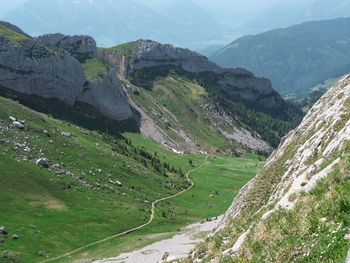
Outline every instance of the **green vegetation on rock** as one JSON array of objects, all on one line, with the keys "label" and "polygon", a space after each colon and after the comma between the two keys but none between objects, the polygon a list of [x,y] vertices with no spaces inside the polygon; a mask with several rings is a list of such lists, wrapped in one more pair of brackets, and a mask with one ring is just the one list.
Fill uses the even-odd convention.
[{"label": "green vegetation on rock", "polygon": [[128,58],[132,58],[133,55],[137,50],[139,46],[139,41],[133,41],[135,42],[131,42],[115,46],[109,49],[117,51],[121,54]]},{"label": "green vegetation on rock", "polygon": [[18,33],[1,24],[0,25],[0,35],[3,35],[7,37],[11,42],[13,44],[17,46],[21,44],[19,43],[26,40],[28,40],[30,39],[26,36]]},{"label": "green vegetation on rock", "polygon": [[102,75],[103,74],[107,72],[108,72],[109,68],[108,66],[98,59],[87,59],[82,65],[83,67],[85,76],[89,82],[90,81],[95,82],[103,80]]}]

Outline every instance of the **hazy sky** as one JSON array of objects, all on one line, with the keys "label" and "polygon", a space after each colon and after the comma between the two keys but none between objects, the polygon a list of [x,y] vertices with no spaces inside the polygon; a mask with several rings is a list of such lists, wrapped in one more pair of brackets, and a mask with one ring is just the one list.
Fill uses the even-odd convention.
[{"label": "hazy sky", "polygon": [[[226,14],[231,14],[236,15],[242,13],[243,10],[245,14],[248,12],[252,13],[266,9],[281,0],[214,0],[194,0],[197,4],[205,8],[210,9],[216,11],[212,13],[219,13],[216,17],[220,21],[220,12]],[[1,10],[0,8],[0,13],[4,13],[10,10],[15,8],[22,3],[29,0],[0,0]],[[169,2],[177,0],[134,0],[144,4],[150,6],[155,9],[166,6]],[[118,2],[118,0],[113,0],[114,2]],[[305,1],[312,1],[310,0],[302,0]],[[51,1],[49,0],[42,0],[45,1]],[[293,0],[298,1],[300,0]]]},{"label": "hazy sky", "polygon": [[[332,0],[192,0],[203,8],[220,22],[225,23],[235,23],[239,21],[245,22],[263,13],[270,8],[277,5],[281,5],[295,7],[299,5],[305,5],[318,1],[332,3]],[[160,10],[173,2],[177,2],[181,1],[186,3],[186,0],[133,0],[144,4],[158,11]],[[0,15],[20,5],[20,4],[31,0],[0,0]],[[118,3],[118,0],[110,0],[116,3]],[[350,0],[336,0],[346,2]],[[52,0],[41,0],[44,2]]]},{"label": "hazy sky", "polygon": [[[0,0],[0,17],[21,27],[30,34],[35,35],[54,32],[85,34],[91,34],[104,45],[110,45],[118,40],[117,36],[124,41],[129,41],[141,38],[153,38],[158,41],[177,44],[192,48],[199,46],[209,46],[215,44],[226,44],[241,36],[260,33],[269,30],[293,25],[312,20],[334,19],[340,17],[350,17],[350,0],[103,0]],[[89,9],[89,3],[94,3],[101,11],[98,18],[94,8],[88,17],[83,16],[78,20],[73,20],[83,13],[85,9]],[[21,10],[17,10],[9,15],[8,11],[16,8],[24,2],[29,2]],[[77,27],[71,33],[71,21]],[[86,25],[93,20],[101,23],[90,25]],[[111,6],[117,7],[119,13],[113,12]],[[115,33],[114,39],[108,36]],[[105,21],[109,13],[110,20]],[[51,8],[56,5],[61,8]],[[149,27],[143,28],[148,23]],[[47,7],[51,10],[43,10]],[[70,22],[66,25],[66,20]],[[119,30],[117,35],[115,30]]]}]

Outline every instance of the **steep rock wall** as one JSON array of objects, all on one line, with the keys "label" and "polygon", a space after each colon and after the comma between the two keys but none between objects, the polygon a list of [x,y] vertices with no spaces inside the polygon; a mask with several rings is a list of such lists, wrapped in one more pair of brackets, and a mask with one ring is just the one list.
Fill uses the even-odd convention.
[{"label": "steep rock wall", "polygon": [[[91,37],[85,36],[66,36],[59,34],[53,34],[35,38],[29,38],[23,41],[18,45],[13,44],[8,37],[0,34],[0,86],[27,95],[33,95],[48,99],[56,98],[69,106],[74,107],[77,102],[83,102],[92,107],[103,116],[112,120],[121,121],[131,119],[135,117],[119,81],[114,70],[107,73],[103,74],[101,80],[95,83],[87,81],[82,66],[78,60],[83,61],[90,59],[97,58],[97,49],[95,41]],[[20,34],[24,33],[18,28],[6,22],[2,22],[3,25]]]}]

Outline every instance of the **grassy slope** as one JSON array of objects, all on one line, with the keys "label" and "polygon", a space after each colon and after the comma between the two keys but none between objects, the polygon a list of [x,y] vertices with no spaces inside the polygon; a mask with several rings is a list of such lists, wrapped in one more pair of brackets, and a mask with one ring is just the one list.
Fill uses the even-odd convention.
[{"label": "grassy slope", "polygon": [[84,70],[84,74],[85,74],[87,80],[90,81],[94,82],[103,80],[103,78],[101,76],[101,75],[109,70],[108,66],[106,65],[98,59],[87,59],[82,65]]},{"label": "grassy slope", "polygon": [[[187,224],[205,220],[209,218],[223,214],[231,204],[234,197],[240,188],[260,169],[264,162],[258,160],[257,155],[248,155],[246,159],[236,158],[229,158],[219,157],[210,160],[200,169],[189,176],[194,182],[194,186],[191,190],[176,198],[157,204],[155,212],[155,219],[150,225],[141,230],[131,233],[126,236],[113,239],[98,245],[93,246],[88,250],[81,251],[71,256],[71,261],[83,258],[86,251],[85,257],[88,261],[94,258],[112,257],[140,248],[164,238],[168,238],[176,234],[178,229]],[[67,258],[64,258],[53,262],[67,262]],[[207,207],[210,204],[212,208]],[[210,195],[214,196],[212,199]]]},{"label": "grassy slope", "polygon": [[29,38],[10,29],[0,24],[0,35],[5,35],[13,44],[18,46],[22,40],[23,41],[28,40]]},{"label": "grassy slope", "polygon": [[[167,127],[163,120],[164,118],[170,121],[173,119],[171,115],[167,114],[168,111],[175,116],[178,121],[182,124],[182,128],[186,130],[191,137],[196,139],[205,150],[210,151],[214,151],[217,149],[229,148],[232,142],[226,139],[215,129],[209,127],[213,124],[206,118],[206,113],[202,106],[206,104],[211,104],[208,94],[203,87],[183,77],[176,75],[159,78],[154,84],[152,90],[140,88],[133,86],[133,92],[129,93],[133,100],[144,109],[147,114],[161,127],[166,130],[168,134],[174,138],[178,136]],[[155,114],[154,108],[161,110],[164,115],[162,116]],[[140,95],[135,95],[135,90],[139,91]],[[173,128],[174,122],[171,123]]]},{"label": "grassy slope", "polygon": [[[6,141],[2,143],[3,154],[1,164],[4,173],[1,173],[2,186],[6,186],[8,193],[2,192],[2,197],[16,195],[17,200],[14,209],[0,214],[1,222],[9,229],[10,233],[23,227],[28,228],[27,223],[37,225],[39,230],[46,233],[32,243],[39,246],[35,249],[23,246],[30,237],[25,235],[17,242],[4,244],[5,249],[9,246],[10,250],[21,251],[26,262],[37,256],[40,249],[51,255],[56,254],[132,227],[145,222],[149,215],[149,206],[142,200],[151,200],[174,193],[185,187],[182,178],[175,174],[168,178],[157,172],[148,164],[148,169],[130,153],[134,148],[129,148],[130,152],[125,155],[121,154],[118,148],[114,152],[112,148],[129,146],[122,142],[118,145],[113,145],[112,141],[105,141],[99,133],[82,129],[53,119],[42,116],[7,100],[1,99],[0,110],[0,118],[5,120],[4,125],[8,125],[8,116],[12,115],[25,120],[26,131],[18,131],[14,129],[2,134],[2,139]],[[127,193],[126,197],[119,195],[108,189],[92,189],[82,186],[77,180],[66,175],[58,177],[52,172],[34,167],[32,173],[24,174],[27,166],[34,166],[22,161],[24,154],[22,146],[16,152],[14,143],[22,144],[25,140],[32,151],[29,156],[35,159],[39,157],[41,148],[51,163],[61,163],[62,167],[94,186],[97,182],[101,185],[107,184],[116,190]],[[12,194],[9,187],[12,183],[8,178],[14,179],[18,182],[27,182],[35,179],[40,183],[37,190],[28,183],[20,186],[28,190],[24,191],[14,187]],[[119,180],[123,183],[123,187],[116,187],[108,183],[108,174],[112,175],[112,180]],[[57,209],[44,205],[51,200],[65,209]],[[18,170],[8,169],[8,164],[14,163],[17,159],[21,161],[17,165]],[[74,135],[71,139],[60,135],[60,131],[67,131]],[[168,182],[175,183],[176,189],[170,189],[163,186]],[[50,190],[50,195],[38,191],[49,187],[56,190]],[[50,132],[52,138],[47,138],[43,132],[44,128]],[[7,206],[8,197],[1,206],[4,210]],[[25,211],[21,209],[24,205],[29,207]],[[95,176],[88,174],[91,169]],[[55,129],[58,135],[52,135]],[[97,172],[98,168],[102,169],[101,173]],[[186,164],[181,169],[186,170]],[[51,139],[52,143],[47,142]],[[22,235],[21,231],[17,233]]]},{"label": "grassy slope", "polygon": [[139,41],[133,41],[135,42],[131,42],[115,46],[109,49],[111,49],[117,51],[121,54],[128,58],[132,58],[132,57],[134,53],[137,49],[139,44]]},{"label": "grassy slope", "polygon": [[[11,263],[19,252],[19,262],[36,262],[40,260],[39,254],[41,250],[47,257],[52,257],[141,224],[148,220],[150,208],[143,200],[152,200],[177,192],[185,187],[182,177],[172,172],[166,171],[170,177],[165,177],[154,169],[148,161],[133,152],[143,147],[154,156],[155,151],[162,163],[166,162],[177,169],[181,168],[184,173],[192,168],[189,164],[189,159],[193,159],[194,165],[198,165],[204,161],[204,155],[178,155],[165,149],[135,133],[124,133],[126,140],[76,126],[33,111],[9,100],[0,97],[0,119],[4,120],[0,125],[7,128],[10,123],[7,118],[11,115],[21,120],[26,120],[24,132],[13,128],[1,132],[0,177],[0,224],[5,226],[9,235],[0,238],[5,240],[0,252],[9,251],[10,257],[7,261]],[[173,232],[184,224],[203,220],[208,217],[218,215],[224,212],[230,204],[235,192],[257,172],[263,164],[255,155],[248,155],[246,159],[238,159],[222,158],[211,160],[199,171],[191,175],[196,185],[190,192],[166,203],[160,203],[157,208],[155,221],[147,228],[124,237],[114,239],[88,250],[90,256],[96,258],[115,255],[121,252],[156,240],[142,239],[149,233]],[[102,186],[106,184],[114,189],[127,194],[127,196],[118,195],[108,188],[85,188],[78,180],[66,175],[56,176],[55,172],[37,166],[31,162],[23,161],[24,155],[34,160],[40,156],[40,149],[52,163],[60,163],[64,169],[71,172],[92,185],[98,183]],[[121,188],[108,183],[110,173],[113,180],[119,180],[124,184]],[[23,144],[25,140],[31,151],[30,155],[25,153],[22,146],[15,146],[15,143]],[[62,136],[61,131],[71,132],[72,138]],[[10,238],[15,234],[21,236],[17,241]],[[219,192],[213,199],[208,196],[215,191]],[[44,134],[43,130],[50,131],[50,139]],[[170,183],[174,184],[175,188],[165,186]],[[37,226],[33,230],[28,224]],[[212,210],[206,205],[212,203]],[[172,215],[172,210],[177,212],[176,216]],[[65,257],[62,262],[71,261]],[[148,168],[143,167],[146,160]],[[90,175],[90,170],[97,175]],[[132,145],[125,143],[131,140]],[[244,173],[243,166],[248,168]],[[96,170],[102,169],[101,174]],[[76,257],[81,257],[80,252]]]}]

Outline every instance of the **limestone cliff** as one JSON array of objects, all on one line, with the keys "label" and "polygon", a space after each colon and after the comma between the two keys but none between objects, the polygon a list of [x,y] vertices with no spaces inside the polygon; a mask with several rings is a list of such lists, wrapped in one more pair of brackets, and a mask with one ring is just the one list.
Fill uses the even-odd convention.
[{"label": "limestone cliff", "polygon": [[[216,87],[222,90],[232,97],[239,97],[246,100],[257,102],[268,108],[277,108],[283,106],[284,102],[280,95],[272,89],[271,82],[265,78],[255,77],[250,71],[240,68],[222,68],[210,61],[205,57],[197,53],[190,50],[162,44],[149,40],[140,40],[133,43],[122,45],[121,48],[116,47],[115,50],[104,50],[103,55],[103,60],[107,63],[111,65],[116,69],[120,76],[125,77],[138,71],[153,67],[170,65],[179,67],[185,71],[198,75],[202,75],[204,79],[210,77],[211,85]],[[128,44],[133,47],[127,47]]]},{"label": "limestone cliff", "polygon": [[59,34],[49,34],[37,37],[42,45],[55,50],[63,50],[68,52],[72,56],[82,63],[87,59],[98,58],[98,53],[95,40],[89,36],[67,36],[57,33]]},{"label": "limestone cliff", "polygon": [[345,259],[349,248],[350,204],[349,200],[350,190],[349,178],[350,164],[350,77],[349,74],[327,92],[313,107],[306,116],[299,127],[289,133],[282,141],[278,149],[273,152],[262,171],[241,190],[226,213],[210,241],[199,248],[186,260],[189,262],[236,262],[240,261],[259,262],[340,262]]},{"label": "limestone cliff", "polygon": [[[126,96],[117,78],[114,70],[104,73],[98,82],[88,82],[81,63],[88,59],[95,59],[98,57],[96,43],[91,37],[85,36],[65,36],[60,34],[46,35],[36,38],[32,38],[24,34],[23,31],[15,26],[5,22],[1,22],[1,26],[5,26],[8,29],[6,34],[0,34],[0,87],[4,88],[28,95],[33,95],[48,99],[57,99],[71,107],[75,107],[77,103],[85,103],[96,110],[101,115],[112,120],[121,121],[134,118],[133,111],[128,103]],[[23,40],[18,42],[15,40],[23,36]]]},{"label": "limestone cliff", "polygon": [[67,53],[62,53],[62,55],[58,55],[41,44],[37,41],[32,39],[22,42],[20,46],[13,44],[6,36],[0,35],[0,85],[7,88],[29,95],[36,95],[45,98],[56,98],[73,107],[76,98],[82,91],[86,81],[83,70],[79,62]]},{"label": "limestone cliff", "polygon": [[111,72],[103,74],[103,80],[96,82],[90,82],[89,84],[77,98],[76,101],[85,103],[91,105],[106,117],[110,119],[120,121],[133,118],[133,113],[123,90],[120,83],[117,78],[114,70],[109,71]]}]

